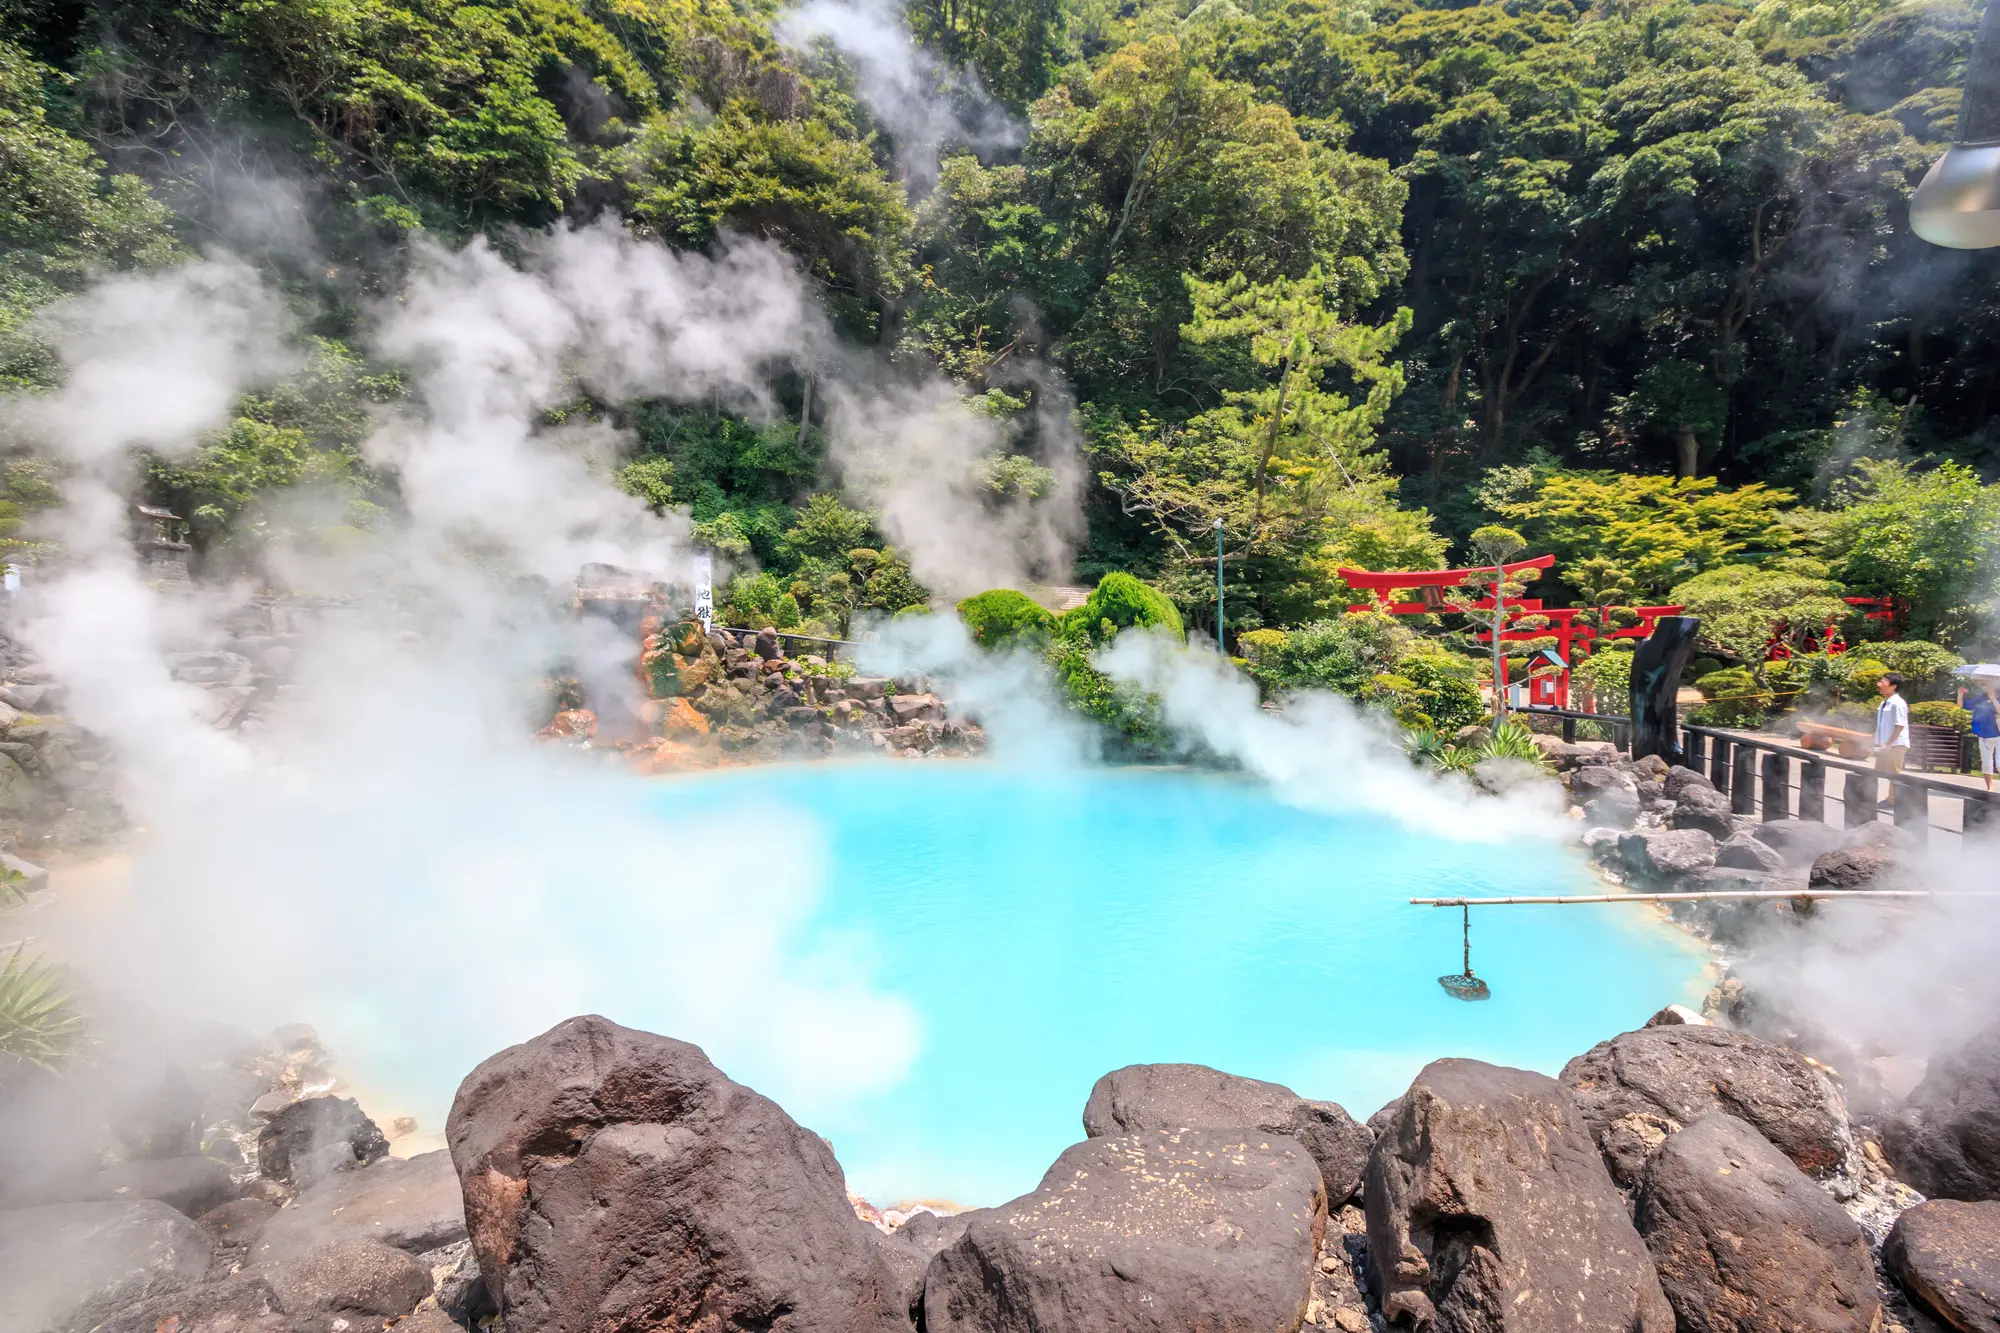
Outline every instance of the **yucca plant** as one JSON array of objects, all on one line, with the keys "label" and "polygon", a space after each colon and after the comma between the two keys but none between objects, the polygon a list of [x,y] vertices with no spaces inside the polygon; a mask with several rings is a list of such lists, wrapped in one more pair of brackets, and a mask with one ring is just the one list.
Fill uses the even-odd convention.
[{"label": "yucca plant", "polygon": [[52,1069],[76,1049],[84,1034],[84,1021],[58,967],[27,956],[25,946],[16,946],[0,966],[0,1057],[10,1057]]},{"label": "yucca plant", "polygon": [[1414,763],[1427,766],[1442,773],[1470,773],[1478,755],[1470,748],[1457,745],[1433,728],[1417,727],[1406,731],[1404,744],[1407,757]]},{"label": "yucca plant", "polygon": [[[84,1022],[60,968],[27,955],[26,944],[16,944],[0,965],[0,1061],[10,1058],[52,1069],[76,1049],[84,1036]],[[0,871],[0,911],[18,905],[26,899],[27,880],[16,871]]]},{"label": "yucca plant", "polygon": [[1544,755],[1532,740],[1532,734],[1527,727],[1513,721],[1502,721],[1493,727],[1490,739],[1481,744],[1477,751],[1477,760],[1502,758],[1524,761],[1545,767]]},{"label": "yucca plant", "polygon": [[1448,739],[1431,727],[1418,726],[1406,729],[1404,736],[1404,747],[1406,755],[1413,763],[1437,766],[1446,751],[1454,748]]}]

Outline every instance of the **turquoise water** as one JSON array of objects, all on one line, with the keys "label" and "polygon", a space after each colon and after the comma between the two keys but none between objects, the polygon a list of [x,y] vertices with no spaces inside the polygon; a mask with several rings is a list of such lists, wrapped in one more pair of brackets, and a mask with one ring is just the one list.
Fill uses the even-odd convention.
[{"label": "turquoise water", "polygon": [[[1473,1005],[1446,997],[1435,978],[1460,966],[1459,912],[1408,905],[1410,896],[1594,891],[1578,853],[1546,843],[1453,842],[1366,818],[1331,817],[1285,805],[1248,780],[1157,770],[1040,772],[970,762],[760,767],[654,784],[650,798],[676,826],[758,811],[758,822],[816,828],[821,875],[796,945],[807,954],[831,947],[916,1014],[915,1052],[900,1080],[801,1118],[832,1141],[854,1189],[883,1204],[921,1197],[990,1205],[1030,1189],[1060,1150],[1081,1137],[1079,1114],[1096,1077],[1128,1062],[1190,1061],[1284,1083],[1365,1117],[1399,1093],[1426,1060],[1458,1054],[1555,1073],[1571,1055],[1701,991],[1705,955],[1637,907],[1517,907],[1474,912],[1473,968],[1493,985],[1493,999]],[[760,1087],[760,1069],[725,1065],[733,1076]]]}]

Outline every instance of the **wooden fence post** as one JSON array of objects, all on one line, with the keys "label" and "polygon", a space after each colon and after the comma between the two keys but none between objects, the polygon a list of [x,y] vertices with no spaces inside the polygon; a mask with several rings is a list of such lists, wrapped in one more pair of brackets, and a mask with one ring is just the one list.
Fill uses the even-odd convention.
[{"label": "wooden fence post", "polygon": [[1711,737],[1710,764],[1709,775],[1712,785],[1720,792],[1726,794],[1730,791],[1730,751],[1733,745],[1726,737]]},{"label": "wooden fence post", "polygon": [[1734,747],[1730,794],[1732,812],[1741,815],[1755,814],[1757,795],[1755,781],[1757,751],[1751,746],[1737,741]]},{"label": "wooden fence post", "polygon": [[1762,756],[1761,771],[1762,821],[1767,822],[1790,817],[1789,758],[1781,752],[1769,751]]},{"label": "wooden fence post", "polygon": [[1919,842],[1927,841],[1929,832],[1928,791],[1917,784],[1899,782],[1891,778],[1894,823],[1914,835]]},{"label": "wooden fence post", "polygon": [[1977,830],[1989,827],[1996,815],[1996,804],[1992,799],[1969,795],[1961,798],[1962,810],[1961,828],[1963,833],[1969,834]]},{"label": "wooden fence post", "polygon": [[1804,821],[1825,822],[1826,810],[1825,786],[1826,776],[1826,766],[1821,760],[1808,758],[1802,762],[1797,817]]},{"label": "wooden fence post", "polygon": [[1877,817],[1877,780],[1873,774],[1850,772],[1845,773],[1843,790],[1844,824],[1849,828],[1874,822]]}]

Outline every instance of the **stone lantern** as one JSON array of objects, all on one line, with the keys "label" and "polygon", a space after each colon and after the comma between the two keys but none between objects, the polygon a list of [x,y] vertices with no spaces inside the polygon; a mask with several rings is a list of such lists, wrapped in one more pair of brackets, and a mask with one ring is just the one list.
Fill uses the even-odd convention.
[{"label": "stone lantern", "polygon": [[184,585],[190,581],[188,566],[191,545],[177,536],[182,520],[167,509],[136,504],[136,544],[141,560],[142,576],[150,580]]}]

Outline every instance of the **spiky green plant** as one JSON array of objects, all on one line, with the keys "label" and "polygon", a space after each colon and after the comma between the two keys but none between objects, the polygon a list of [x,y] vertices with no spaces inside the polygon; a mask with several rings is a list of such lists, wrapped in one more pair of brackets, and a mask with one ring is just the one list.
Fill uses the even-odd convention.
[{"label": "spiky green plant", "polygon": [[1433,728],[1415,727],[1405,733],[1405,752],[1412,762],[1422,766],[1427,766],[1441,773],[1470,773],[1478,756],[1472,748],[1458,745]]},{"label": "spiky green plant", "polygon": [[[61,968],[28,956],[25,944],[16,944],[0,965],[0,1060],[12,1058],[52,1069],[76,1049],[84,1034],[84,1021]],[[0,870],[0,911],[17,906],[27,898],[27,879],[17,871]]]},{"label": "spiky green plant", "polygon": [[74,1050],[84,1035],[84,1021],[58,967],[27,956],[25,946],[16,946],[0,965],[0,1057],[10,1057],[53,1069]]},{"label": "spiky green plant", "polygon": [[1477,748],[1476,760],[1480,761],[1499,758],[1525,761],[1540,767],[1547,767],[1543,754],[1533,742],[1532,734],[1527,727],[1513,721],[1502,721],[1493,727],[1491,737]]}]

